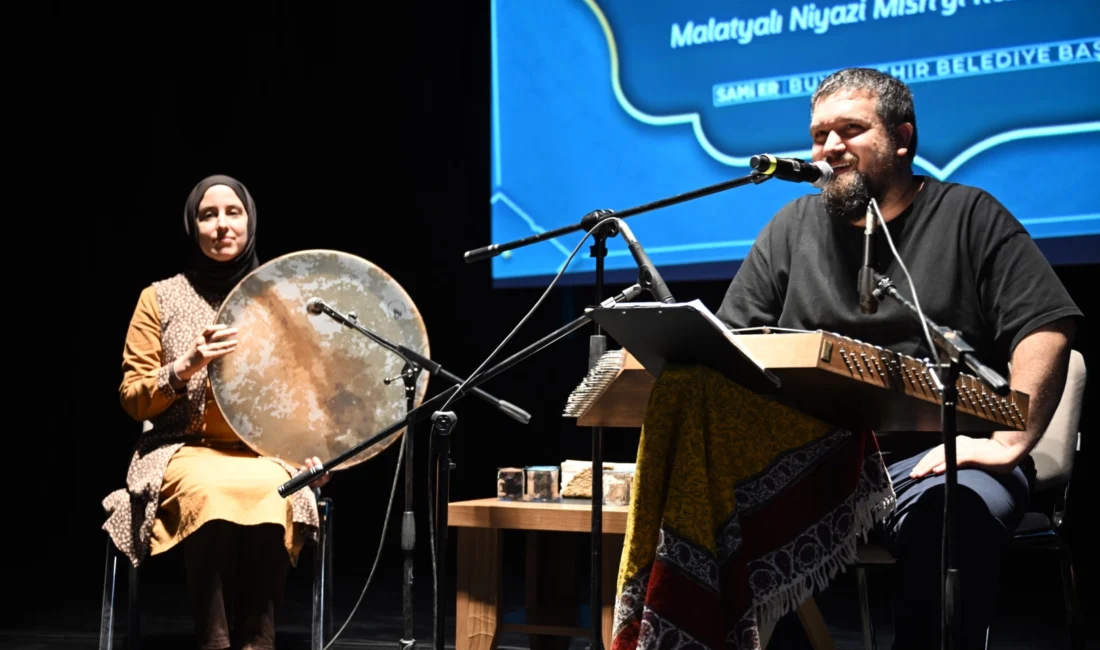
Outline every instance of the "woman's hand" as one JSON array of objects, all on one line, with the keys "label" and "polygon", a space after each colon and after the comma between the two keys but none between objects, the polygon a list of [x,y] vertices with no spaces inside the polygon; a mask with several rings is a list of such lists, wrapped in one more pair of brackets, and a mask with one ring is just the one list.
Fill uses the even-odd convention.
[{"label": "woman's hand", "polygon": [[[331,480],[331,474],[326,471],[321,476],[310,483],[311,487],[321,488]],[[305,459],[305,465],[301,471],[315,467],[322,467],[322,462],[317,456]]]},{"label": "woman's hand", "polygon": [[185,382],[215,359],[227,355],[237,348],[238,341],[234,338],[238,331],[237,328],[229,328],[223,324],[215,324],[206,327],[200,336],[194,338],[188,353],[174,360],[173,369],[177,377]]}]

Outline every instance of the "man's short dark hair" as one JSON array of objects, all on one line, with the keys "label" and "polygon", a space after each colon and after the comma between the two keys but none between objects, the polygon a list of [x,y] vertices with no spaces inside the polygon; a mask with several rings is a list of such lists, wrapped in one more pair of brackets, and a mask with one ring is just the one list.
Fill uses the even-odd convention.
[{"label": "man's short dark hair", "polygon": [[895,142],[895,131],[898,126],[907,122],[913,125],[913,134],[908,146],[908,160],[913,161],[917,148],[917,130],[914,105],[912,95],[909,89],[902,81],[881,71],[869,68],[848,68],[833,73],[822,81],[811,97],[811,111],[821,98],[842,90],[855,90],[868,92],[876,98],[876,112],[885,125],[891,141]]}]

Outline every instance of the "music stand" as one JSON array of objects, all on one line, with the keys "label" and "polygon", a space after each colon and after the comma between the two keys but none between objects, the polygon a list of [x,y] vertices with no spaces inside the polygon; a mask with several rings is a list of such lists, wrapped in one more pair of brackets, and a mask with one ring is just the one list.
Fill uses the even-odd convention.
[{"label": "music stand", "polygon": [[611,307],[602,307],[589,310],[588,315],[639,361],[653,377],[658,377],[667,364],[699,365],[708,367],[721,373],[729,379],[754,392],[773,393],[782,385],[778,377],[766,368],[729,332],[724,324],[697,299],[690,302],[670,304],[652,302],[618,304]]}]

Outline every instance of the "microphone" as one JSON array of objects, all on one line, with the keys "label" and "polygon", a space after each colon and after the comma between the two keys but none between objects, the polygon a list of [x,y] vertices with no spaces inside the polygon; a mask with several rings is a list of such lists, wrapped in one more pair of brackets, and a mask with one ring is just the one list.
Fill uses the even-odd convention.
[{"label": "microphone", "polygon": [[876,282],[874,271],[874,250],[873,239],[876,223],[875,215],[871,203],[875,200],[872,198],[868,205],[865,217],[864,244],[862,265],[858,274],[857,284],[860,297],[859,301],[861,314],[873,314],[877,312],[878,301],[875,296]]},{"label": "microphone", "polygon": [[750,160],[750,167],[762,175],[770,175],[780,179],[795,182],[810,182],[814,187],[821,188],[831,181],[833,174],[832,167],[824,161],[812,162],[790,158],[779,158],[769,154],[754,155]]},{"label": "microphone", "polygon": [[640,284],[635,284],[616,295],[607,299],[600,303],[600,307],[610,307],[618,303],[631,301],[640,294],[644,290]]},{"label": "microphone", "polygon": [[307,484],[318,478],[326,471],[322,465],[314,465],[309,467],[303,468],[300,472],[277,488],[278,494],[284,498],[300,490]]},{"label": "microphone", "polygon": [[659,273],[632,232],[623,219],[612,217],[616,221],[623,238],[633,256],[640,271],[640,284],[659,302],[670,304],[676,302]]},{"label": "microphone", "polygon": [[[439,375],[455,384],[462,384],[465,380],[444,369],[440,364],[403,345],[397,345],[397,351],[402,357],[415,362],[427,370],[431,375]],[[505,415],[523,424],[527,424],[531,420],[531,415],[523,409],[509,402],[495,397],[481,389],[475,387],[468,390],[473,394],[496,407]]]},{"label": "microphone", "polygon": [[[431,374],[441,376],[456,384],[461,384],[464,380],[443,368],[440,364],[403,345],[395,345],[359,324],[353,311],[345,316],[316,296],[307,300],[306,309],[311,314],[327,313],[333,319],[362,333],[376,343],[386,348],[410,363],[414,363],[425,369]],[[527,424],[531,418],[530,414],[518,406],[497,398],[478,388],[473,388],[469,391],[498,408],[502,413],[523,424]],[[385,380],[388,385],[390,380]]]}]

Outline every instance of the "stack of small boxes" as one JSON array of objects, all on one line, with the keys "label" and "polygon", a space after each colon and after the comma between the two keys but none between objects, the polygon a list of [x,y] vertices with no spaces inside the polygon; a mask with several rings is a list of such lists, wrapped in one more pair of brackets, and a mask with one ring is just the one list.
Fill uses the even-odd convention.
[{"label": "stack of small boxes", "polygon": [[[497,477],[498,499],[504,501],[559,502],[563,500],[563,485],[579,478],[588,485],[579,492],[575,486],[572,490],[574,496],[591,499],[591,463],[586,461],[567,461],[561,466],[536,466],[499,468]],[[603,505],[622,506],[630,505],[635,467],[633,463],[605,463],[602,474]]]},{"label": "stack of small boxes", "polygon": [[513,467],[498,469],[498,500],[509,501],[558,502],[562,500],[560,489],[560,468],[556,466],[529,466],[521,469]]}]

